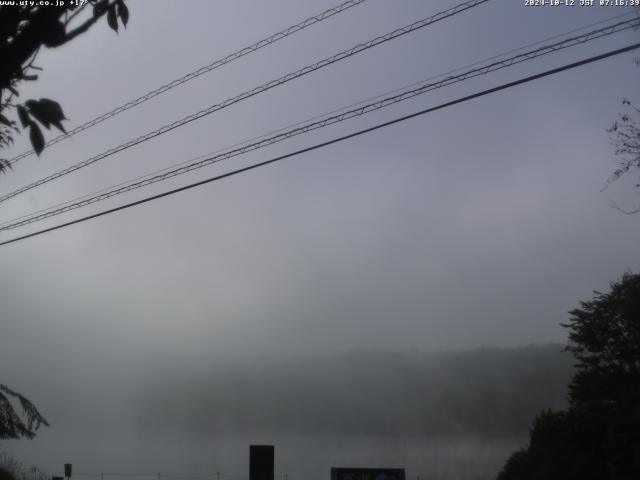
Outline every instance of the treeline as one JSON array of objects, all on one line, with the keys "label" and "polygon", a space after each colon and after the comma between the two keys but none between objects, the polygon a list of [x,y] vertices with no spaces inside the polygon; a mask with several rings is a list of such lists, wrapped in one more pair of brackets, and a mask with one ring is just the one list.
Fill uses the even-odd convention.
[{"label": "treeline", "polygon": [[498,476],[500,480],[638,480],[640,472],[640,274],[628,272],[611,284],[610,293],[595,292],[592,300],[580,302],[580,306],[570,312],[569,322],[561,325],[568,330],[569,343],[568,350],[575,361],[575,372],[568,385],[568,408],[560,410],[547,410],[534,418],[530,431],[528,445],[511,456]]},{"label": "treeline", "polygon": [[486,348],[468,351],[431,354],[416,352],[361,351],[336,355],[271,359],[247,358],[223,364],[217,363],[186,371],[159,364],[158,372],[141,391],[135,416],[135,423],[142,429],[201,432],[281,432],[322,434],[415,435],[444,436],[448,435],[523,436],[527,434],[531,418],[544,409],[566,407],[566,385],[572,373],[572,360],[559,344],[508,349]]}]

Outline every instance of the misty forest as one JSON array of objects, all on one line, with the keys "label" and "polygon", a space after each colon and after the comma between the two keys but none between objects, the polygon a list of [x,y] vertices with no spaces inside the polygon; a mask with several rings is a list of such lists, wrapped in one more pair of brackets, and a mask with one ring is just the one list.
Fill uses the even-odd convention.
[{"label": "misty forest", "polygon": [[0,1],[0,480],[637,480],[640,476],[640,95],[640,2],[636,0],[558,1],[464,0],[276,0],[190,0]]}]

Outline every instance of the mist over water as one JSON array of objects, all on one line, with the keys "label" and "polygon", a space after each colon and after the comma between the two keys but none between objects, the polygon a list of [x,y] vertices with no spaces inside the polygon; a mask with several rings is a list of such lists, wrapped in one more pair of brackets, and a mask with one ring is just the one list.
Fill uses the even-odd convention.
[{"label": "mist over water", "polygon": [[328,479],[331,466],[405,467],[408,479],[468,480],[493,477],[513,450],[523,445],[531,417],[545,407],[560,408],[565,404],[565,384],[571,372],[571,363],[558,344],[543,346],[433,353],[362,350],[324,355],[255,357],[250,356],[204,361],[157,360],[143,372],[122,373],[120,383],[103,375],[107,388],[95,384],[94,395],[77,391],[61,404],[49,405],[53,427],[42,430],[34,441],[6,442],[5,447],[18,458],[31,459],[40,470],[55,471],[65,462],[72,462],[78,475],[106,473],[193,476],[222,474],[248,476],[248,448],[250,444],[274,444],[276,449],[276,474],[293,479]]}]

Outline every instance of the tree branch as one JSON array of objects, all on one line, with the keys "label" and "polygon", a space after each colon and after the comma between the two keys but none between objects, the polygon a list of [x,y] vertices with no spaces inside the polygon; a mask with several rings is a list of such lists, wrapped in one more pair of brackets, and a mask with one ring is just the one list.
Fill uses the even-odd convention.
[{"label": "tree branch", "polygon": [[66,26],[78,15],[89,5],[88,3],[84,3],[84,4],[75,10],[65,21],[65,26]]},{"label": "tree branch", "polygon": [[68,42],[77,36],[85,32],[95,23],[103,16],[107,13],[108,8],[115,4],[115,2],[107,5],[107,7],[103,9],[99,12],[88,19],[82,24],[66,34],[65,36],[64,43]]}]

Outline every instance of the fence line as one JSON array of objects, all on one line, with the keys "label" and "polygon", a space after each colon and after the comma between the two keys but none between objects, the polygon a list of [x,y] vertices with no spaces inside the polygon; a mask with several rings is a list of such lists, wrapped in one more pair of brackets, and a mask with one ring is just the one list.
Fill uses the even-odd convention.
[{"label": "fence line", "polygon": [[[213,479],[220,480],[224,479],[239,480],[248,480],[249,477],[240,475],[230,474],[219,472],[201,475],[181,475],[167,474],[159,472],[153,473],[148,473],[104,472],[96,473],[82,472],[73,472],[73,477],[96,478],[104,479],[109,477],[124,478],[155,478],[159,480],[165,479],[172,480],[202,480]],[[64,472],[60,470],[50,470],[37,468],[37,471],[54,476],[60,476],[64,477]],[[274,476],[274,479],[290,479],[287,473]]]}]

